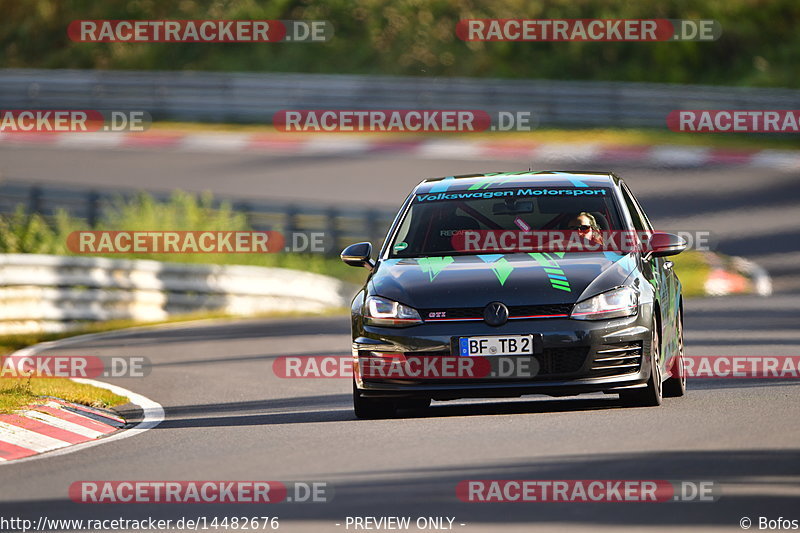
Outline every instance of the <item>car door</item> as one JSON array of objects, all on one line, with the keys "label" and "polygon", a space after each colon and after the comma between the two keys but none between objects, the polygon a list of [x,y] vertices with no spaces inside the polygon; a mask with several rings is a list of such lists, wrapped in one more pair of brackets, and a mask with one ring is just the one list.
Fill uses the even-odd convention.
[{"label": "car door", "polygon": [[[659,257],[661,258],[652,257],[648,260],[643,262],[643,269],[649,282],[654,286],[661,308],[662,332],[662,345],[666,356],[672,355],[678,338],[675,334],[678,317],[677,282],[673,267],[673,263],[669,258]],[[651,233],[655,230],[640,205],[627,186],[623,182],[622,187],[622,193],[631,215],[632,220],[637,230]]]}]

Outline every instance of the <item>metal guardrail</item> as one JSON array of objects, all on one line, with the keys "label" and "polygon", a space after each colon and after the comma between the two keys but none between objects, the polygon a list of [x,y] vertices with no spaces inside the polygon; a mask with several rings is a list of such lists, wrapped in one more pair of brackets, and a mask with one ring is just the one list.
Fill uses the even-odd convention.
[{"label": "metal guardrail", "polygon": [[[256,231],[280,231],[288,235],[297,232],[322,232],[324,236],[325,254],[335,256],[348,244],[368,240],[377,245],[383,238],[396,214],[391,211],[354,207],[330,207],[296,203],[283,203],[215,197],[214,207],[228,201],[235,211],[244,213],[250,226]],[[12,213],[21,205],[27,213],[38,213],[51,218],[59,209],[76,218],[86,220],[90,226],[94,226],[102,216],[104,210],[108,209],[118,199],[129,199],[136,195],[137,191],[43,185],[24,182],[0,180],[0,215]],[[169,199],[169,193],[147,192],[159,202]]]},{"label": "metal guardrail", "polygon": [[677,109],[800,109],[800,90],[615,82],[481,79],[307,74],[130,71],[3,69],[0,73],[0,108],[57,109],[148,110],[155,119],[225,122],[270,123],[274,113],[283,109],[479,109],[492,113],[499,111],[531,111],[539,126],[665,127],[666,114]]},{"label": "metal guardrail", "polygon": [[349,305],[352,288],[342,281],[323,275],[284,269],[231,265],[205,265],[164,263],[146,260],[131,260],[27,254],[0,254],[0,335],[47,331],[62,331],[82,321],[129,319],[144,321],[163,320],[171,315],[204,310],[242,316],[271,311],[317,311]]}]

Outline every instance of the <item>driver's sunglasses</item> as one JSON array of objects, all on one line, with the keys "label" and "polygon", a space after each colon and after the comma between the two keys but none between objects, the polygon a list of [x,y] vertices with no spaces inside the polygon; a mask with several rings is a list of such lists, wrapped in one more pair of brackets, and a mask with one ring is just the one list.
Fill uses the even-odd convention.
[{"label": "driver's sunglasses", "polygon": [[576,226],[569,226],[568,229],[570,230],[587,231],[591,229],[591,225],[578,225]]}]

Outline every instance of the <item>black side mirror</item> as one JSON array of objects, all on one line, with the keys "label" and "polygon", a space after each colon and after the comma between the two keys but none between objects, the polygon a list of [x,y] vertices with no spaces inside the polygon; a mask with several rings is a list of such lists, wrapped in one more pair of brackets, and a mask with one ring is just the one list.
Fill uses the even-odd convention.
[{"label": "black side mirror", "polygon": [[347,247],[341,252],[340,256],[343,262],[349,266],[364,267],[372,270],[376,264],[371,260],[372,246],[370,242],[360,242]]},{"label": "black side mirror", "polygon": [[679,236],[673,234],[661,232],[656,232],[651,234],[646,250],[654,257],[662,257],[675,255],[684,251],[687,246],[686,240]]}]

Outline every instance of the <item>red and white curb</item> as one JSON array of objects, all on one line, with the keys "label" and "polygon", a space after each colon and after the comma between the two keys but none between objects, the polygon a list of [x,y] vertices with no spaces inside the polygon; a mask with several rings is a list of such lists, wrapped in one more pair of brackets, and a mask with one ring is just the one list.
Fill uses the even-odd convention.
[{"label": "red and white curb", "polygon": [[[128,398],[130,402],[142,408],[142,419],[133,427],[124,430],[125,420],[107,411],[95,409],[53,398],[43,398],[36,404],[27,406],[16,413],[0,415],[0,465],[15,464],[44,457],[51,457],[71,453],[97,445],[135,436],[155,427],[164,420],[164,409],[160,404],[146,397],[118,386],[90,379],[74,378],[75,382],[89,384]],[[8,357],[30,357],[46,350],[99,338],[109,338],[129,331],[121,331],[82,335],[34,345],[15,352]]]},{"label": "red and white curb", "polygon": [[39,404],[30,405],[12,414],[0,414],[0,461],[8,461],[31,456],[41,453],[93,440],[112,433],[124,427],[125,421],[120,418],[101,410],[91,409],[75,404],[53,399],[49,399]]},{"label": "red and white curb", "polygon": [[657,167],[699,167],[715,165],[735,165],[786,170],[800,170],[800,150],[738,150],[670,145],[638,146],[591,143],[541,143],[516,140],[481,140],[433,138],[381,138],[380,134],[371,135],[317,134],[301,135],[266,133],[190,133],[163,131],[150,131],[141,133],[121,132],[54,133],[0,133],[0,146],[43,145],[68,149],[165,149],[191,152],[242,153],[272,153],[306,155],[349,155],[394,154],[430,159],[522,159],[526,162],[547,163],[555,162],[564,163],[626,163],[647,165]]},{"label": "red and white curb", "polygon": [[746,294],[753,293],[763,296],[770,296],[773,291],[771,278],[765,269],[753,261],[740,257],[732,257],[725,260],[715,254],[703,254],[711,269],[704,283],[704,292],[710,296],[724,296],[732,294]]}]

